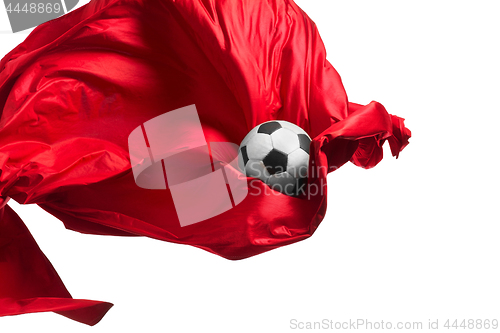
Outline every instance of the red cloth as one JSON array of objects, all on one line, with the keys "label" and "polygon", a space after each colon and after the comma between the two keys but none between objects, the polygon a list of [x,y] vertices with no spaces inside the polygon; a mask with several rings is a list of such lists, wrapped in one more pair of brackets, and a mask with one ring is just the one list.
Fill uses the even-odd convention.
[{"label": "red cloth", "polygon": [[[5,203],[9,197],[20,203],[35,203],[62,221],[68,229],[85,233],[144,236],[198,247],[229,259],[241,259],[307,238],[316,230],[326,212],[326,174],[349,161],[366,168],[375,166],[382,159],[382,144],[388,139],[394,157],[406,146],[410,135],[401,118],[388,114],[381,104],[374,102],[364,106],[348,102],[339,75],[326,59],[325,50],[315,25],[292,0],[217,1],[213,0],[92,0],[89,4],[36,28],[26,40],[4,57],[0,63],[0,215],[0,315],[53,311],[90,325],[97,323],[110,307],[109,303],[72,299],[50,263],[40,250],[19,217]],[[268,189],[262,182],[253,179],[246,199],[230,211],[196,224],[180,227],[169,190],[143,190],[134,183],[126,139],[133,129],[155,116],[191,104],[196,105],[207,141],[240,142],[249,130],[260,123],[273,119],[287,120],[304,128],[313,139],[311,146],[311,164],[324,171],[310,175],[309,184],[316,184],[319,191],[308,198],[299,198],[278,194],[267,196],[256,193]]]}]

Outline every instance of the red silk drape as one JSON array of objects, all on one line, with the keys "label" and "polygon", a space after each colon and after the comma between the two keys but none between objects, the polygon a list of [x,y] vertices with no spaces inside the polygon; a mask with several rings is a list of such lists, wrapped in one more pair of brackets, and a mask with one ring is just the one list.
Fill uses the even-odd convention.
[{"label": "red silk drape", "polygon": [[[326,59],[326,52],[315,25],[292,0],[201,1],[189,0],[92,0],[89,4],[36,28],[26,40],[4,57],[0,63],[0,315],[53,311],[90,325],[97,323],[110,307],[111,303],[72,299],[50,263],[40,250],[21,220],[6,202],[10,197],[20,203],[35,203],[62,221],[67,228],[84,233],[142,236],[196,246],[229,259],[245,258],[310,237],[326,214],[326,174],[349,161],[364,168],[374,167],[382,158],[382,145],[387,139],[394,157],[407,145],[410,135],[401,118],[389,114],[377,101],[364,106],[349,102],[338,74]],[[279,194],[265,195],[270,190],[259,181],[251,180],[250,193],[242,203],[226,213],[186,227],[180,227],[168,190],[145,190],[135,184],[130,165],[127,138],[133,129],[157,115],[191,104],[196,105],[207,141],[239,143],[250,129],[262,122],[274,119],[288,120],[304,128],[313,139],[311,146],[311,166],[320,170],[309,177],[318,190],[307,198],[297,198]]]}]

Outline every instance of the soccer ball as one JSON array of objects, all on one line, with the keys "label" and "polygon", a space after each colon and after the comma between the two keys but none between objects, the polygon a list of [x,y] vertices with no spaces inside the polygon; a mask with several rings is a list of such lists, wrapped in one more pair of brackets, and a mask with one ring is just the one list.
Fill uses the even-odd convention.
[{"label": "soccer ball", "polygon": [[273,120],[261,124],[253,128],[245,137],[241,143],[238,152],[238,163],[241,170],[246,176],[257,178],[264,182],[273,189],[288,195],[296,195],[300,187],[304,185],[307,178],[309,159],[309,149],[311,140],[307,133],[300,127],[290,122],[278,120]]}]

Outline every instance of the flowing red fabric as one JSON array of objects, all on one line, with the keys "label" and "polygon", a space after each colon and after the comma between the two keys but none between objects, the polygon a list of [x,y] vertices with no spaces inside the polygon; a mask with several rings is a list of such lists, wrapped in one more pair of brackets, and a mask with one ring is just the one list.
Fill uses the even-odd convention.
[{"label": "flowing red fabric", "polygon": [[[35,203],[62,221],[68,229],[90,234],[142,236],[195,246],[229,259],[241,259],[305,239],[314,233],[326,212],[326,175],[348,161],[365,168],[374,167],[382,158],[382,145],[387,139],[394,157],[407,145],[410,134],[399,117],[390,114],[376,101],[364,106],[348,102],[339,75],[326,59],[325,49],[315,25],[292,0],[256,0],[234,1],[199,0],[93,0],[87,5],[38,27],[0,62],[0,315],[12,315],[31,312],[52,311],[90,325],[97,323],[110,307],[111,303],[73,299],[19,217],[6,203],[9,198],[24,204]],[[169,190],[147,190],[137,186],[132,173],[127,142],[128,134],[146,121],[163,113],[192,104],[196,106],[207,142],[240,142],[253,126],[272,119],[288,120],[304,128],[312,138],[309,183],[318,186],[305,197],[292,197],[272,192],[261,181],[249,179],[249,195],[235,208],[205,221],[184,227],[180,227]],[[314,165],[319,172],[310,173]]]}]

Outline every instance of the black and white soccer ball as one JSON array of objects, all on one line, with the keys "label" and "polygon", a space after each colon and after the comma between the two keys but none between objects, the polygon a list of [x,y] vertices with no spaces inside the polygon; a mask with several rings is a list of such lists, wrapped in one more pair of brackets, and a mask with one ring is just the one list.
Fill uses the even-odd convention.
[{"label": "black and white soccer ball", "polygon": [[264,182],[273,189],[288,195],[296,195],[299,189],[304,185],[307,178],[309,159],[309,151],[311,139],[307,133],[300,127],[290,122],[278,120],[273,120],[261,124],[253,128],[245,137],[240,145],[238,153],[238,163],[241,170],[246,176],[257,178]]}]

